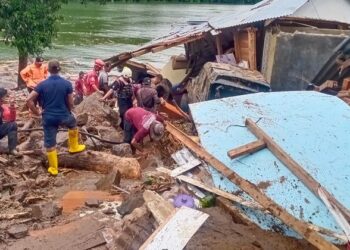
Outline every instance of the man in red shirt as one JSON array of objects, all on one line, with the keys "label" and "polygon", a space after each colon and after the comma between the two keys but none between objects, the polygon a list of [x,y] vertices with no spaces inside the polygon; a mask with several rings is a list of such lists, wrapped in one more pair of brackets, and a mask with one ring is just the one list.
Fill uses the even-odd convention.
[{"label": "man in red shirt", "polygon": [[141,139],[145,138],[148,134],[152,140],[160,140],[164,134],[164,120],[159,116],[149,111],[144,110],[143,108],[138,107],[134,107],[127,110],[125,114],[124,125],[124,142],[130,143],[132,147],[133,153],[135,153],[135,149],[140,150],[138,151],[143,152],[141,145],[139,143],[143,140]]},{"label": "man in red shirt", "polygon": [[93,70],[87,73],[84,78],[84,86],[85,88],[84,93],[87,97],[97,91],[103,93],[103,91],[100,91],[99,88],[99,83],[98,79],[99,73],[102,69],[105,64],[101,59],[96,59],[95,62]]},{"label": "man in red shirt", "polygon": [[1,139],[6,136],[8,136],[8,145],[9,153],[16,156],[20,156],[20,153],[16,150],[17,142],[17,123],[15,122],[16,118],[16,114],[15,103],[13,99],[10,99],[9,106],[3,104],[3,99],[7,94],[7,90],[3,88],[0,88],[0,139]]},{"label": "man in red shirt", "polygon": [[79,77],[75,82],[75,89],[74,87],[75,93],[74,104],[77,105],[81,103],[83,99],[84,91],[84,79],[83,81],[84,76],[84,72],[82,71],[80,72],[79,73]]}]

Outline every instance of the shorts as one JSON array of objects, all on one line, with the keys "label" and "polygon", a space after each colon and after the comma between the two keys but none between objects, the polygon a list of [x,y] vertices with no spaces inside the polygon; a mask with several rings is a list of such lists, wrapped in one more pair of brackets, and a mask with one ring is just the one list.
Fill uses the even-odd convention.
[{"label": "shorts", "polygon": [[44,113],[42,123],[43,123],[44,133],[44,145],[46,148],[50,148],[56,146],[56,137],[58,130],[59,126],[64,126],[70,128],[68,129],[72,129],[76,127],[76,120],[73,115],[70,114],[57,116],[51,115],[45,115]]}]

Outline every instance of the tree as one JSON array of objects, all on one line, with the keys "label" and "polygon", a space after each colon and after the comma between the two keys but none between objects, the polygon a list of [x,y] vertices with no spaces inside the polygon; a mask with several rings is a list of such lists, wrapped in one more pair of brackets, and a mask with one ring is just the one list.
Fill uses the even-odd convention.
[{"label": "tree", "polygon": [[[61,19],[61,17],[58,12],[60,10],[62,3],[67,2],[66,0],[0,0],[0,26],[6,43],[17,48],[19,60],[18,72],[20,72],[27,64],[28,55],[40,55],[44,48],[50,47],[52,43],[52,38],[57,34],[57,21]],[[24,83],[19,74],[18,79],[18,87],[23,87]]]}]

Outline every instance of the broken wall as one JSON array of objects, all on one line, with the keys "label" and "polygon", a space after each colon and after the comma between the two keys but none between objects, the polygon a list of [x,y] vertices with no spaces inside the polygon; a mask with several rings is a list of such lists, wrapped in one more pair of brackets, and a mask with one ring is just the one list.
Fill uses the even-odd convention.
[{"label": "broken wall", "polygon": [[320,70],[324,63],[332,54],[334,49],[350,34],[350,30],[336,30],[299,27],[272,27],[266,30],[262,66],[262,72],[271,86],[272,91],[278,91],[301,90],[306,89],[308,84]]}]

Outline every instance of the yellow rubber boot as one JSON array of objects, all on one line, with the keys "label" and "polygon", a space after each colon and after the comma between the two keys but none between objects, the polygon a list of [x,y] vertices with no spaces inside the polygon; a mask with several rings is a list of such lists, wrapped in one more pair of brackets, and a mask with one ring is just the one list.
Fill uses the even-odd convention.
[{"label": "yellow rubber boot", "polygon": [[58,173],[58,163],[57,152],[56,150],[52,150],[54,151],[47,152],[47,154],[49,165],[48,171],[51,175],[56,176]]},{"label": "yellow rubber boot", "polygon": [[69,149],[68,149],[70,153],[76,153],[81,152],[85,150],[85,145],[79,144],[78,140],[79,138],[79,136],[78,129],[69,129],[68,132],[68,137],[69,135],[68,141],[68,145]]}]

